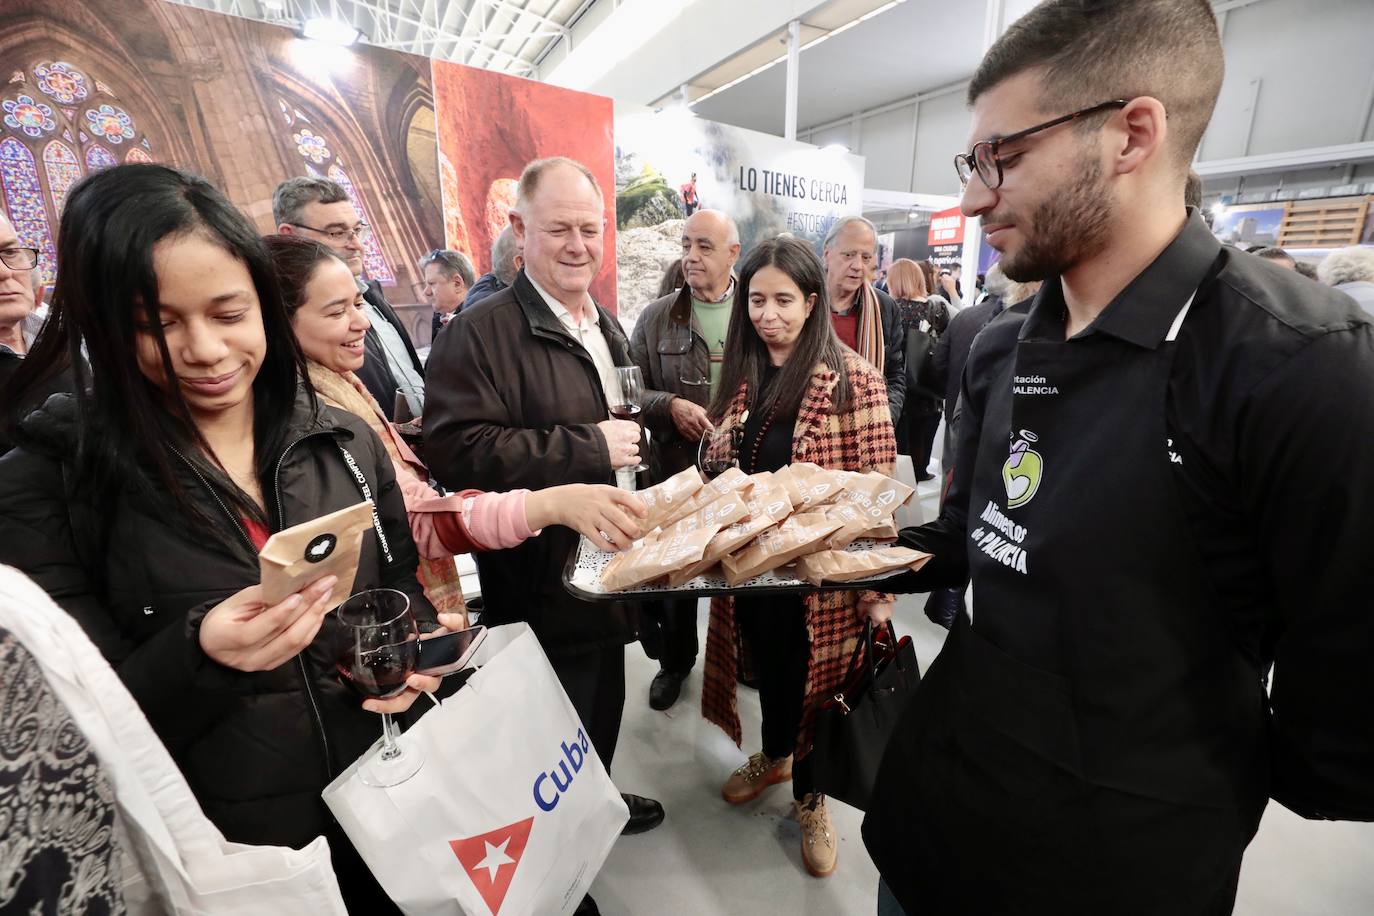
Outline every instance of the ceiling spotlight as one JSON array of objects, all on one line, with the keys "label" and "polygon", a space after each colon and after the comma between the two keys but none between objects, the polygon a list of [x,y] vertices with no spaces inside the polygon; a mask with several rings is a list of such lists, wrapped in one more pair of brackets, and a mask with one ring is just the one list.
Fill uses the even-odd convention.
[{"label": "ceiling spotlight", "polygon": [[349,24],[337,19],[326,17],[313,17],[305,21],[300,32],[304,38],[338,46],[352,46],[362,37],[361,31]]}]

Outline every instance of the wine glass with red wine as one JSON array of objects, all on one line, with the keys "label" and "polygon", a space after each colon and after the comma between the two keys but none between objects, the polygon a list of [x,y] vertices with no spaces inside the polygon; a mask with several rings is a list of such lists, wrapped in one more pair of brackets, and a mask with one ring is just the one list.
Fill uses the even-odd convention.
[{"label": "wine glass with red wine", "polygon": [[[394,589],[372,589],[355,594],[338,607],[338,618],[344,626],[344,640],[336,660],[336,668],[341,681],[365,699],[388,699],[405,691],[407,678],[415,671],[418,655],[418,632],[408,596]],[[365,785],[383,788],[398,785],[413,776],[423,764],[423,754],[417,746],[404,751],[396,741],[390,714],[384,713],[382,745],[379,752],[359,768],[359,777]]]},{"label": "wine glass with red wine", "polygon": [[[642,411],[643,384],[642,373],[638,366],[616,367],[616,372],[619,383],[621,395],[619,403],[613,404],[610,409],[611,415],[616,419],[633,421],[642,425],[641,415]],[[641,462],[630,470],[635,474],[649,469]]]}]

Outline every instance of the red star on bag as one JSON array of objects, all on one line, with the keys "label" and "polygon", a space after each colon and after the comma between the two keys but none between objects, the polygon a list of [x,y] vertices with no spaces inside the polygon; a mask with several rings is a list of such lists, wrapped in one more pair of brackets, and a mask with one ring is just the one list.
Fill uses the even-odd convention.
[{"label": "red star on bag", "polygon": [[498,915],[526,846],[534,818],[530,818],[468,839],[450,841],[450,846],[493,915]]}]

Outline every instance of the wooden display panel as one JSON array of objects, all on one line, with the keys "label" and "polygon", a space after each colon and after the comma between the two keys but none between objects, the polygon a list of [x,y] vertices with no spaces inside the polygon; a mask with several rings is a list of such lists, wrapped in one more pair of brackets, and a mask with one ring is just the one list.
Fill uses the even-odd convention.
[{"label": "wooden display panel", "polygon": [[1292,203],[1283,221],[1279,242],[1280,248],[1313,249],[1336,248],[1358,244],[1368,211],[1371,197],[1365,196]]}]

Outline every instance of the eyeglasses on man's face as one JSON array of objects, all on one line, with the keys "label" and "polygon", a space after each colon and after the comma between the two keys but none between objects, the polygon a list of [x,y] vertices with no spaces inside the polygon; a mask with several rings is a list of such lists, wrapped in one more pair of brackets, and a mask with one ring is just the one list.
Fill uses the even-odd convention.
[{"label": "eyeglasses on man's face", "polygon": [[12,270],[29,270],[37,266],[39,250],[34,247],[17,247],[0,248],[0,262]]},{"label": "eyeglasses on man's face", "polygon": [[1043,131],[1108,109],[1125,107],[1130,100],[1116,99],[1091,106],[1006,136],[977,142],[969,152],[955,155],[954,162],[962,187],[966,187],[975,172],[989,190],[995,190],[1001,186],[1003,179],[1003,167],[999,152],[1002,145],[1014,142]]},{"label": "eyeglasses on man's face", "polygon": [[290,223],[290,225],[316,233],[327,238],[336,245],[345,245],[355,238],[359,241],[365,241],[371,236],[371,228],[365,223],[360,223],[350,229],[342,228],[322,229],[298,223]]}]

